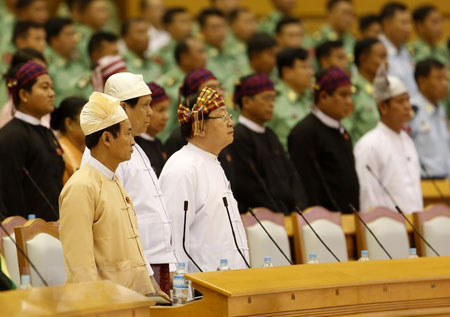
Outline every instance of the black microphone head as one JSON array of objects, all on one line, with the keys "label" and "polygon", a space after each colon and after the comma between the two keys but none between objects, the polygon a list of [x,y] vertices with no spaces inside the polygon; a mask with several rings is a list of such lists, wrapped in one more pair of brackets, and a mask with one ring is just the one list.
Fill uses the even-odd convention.
[{"label": "black microphone head", "polygon": [[225,207],[228,207],[228,203],[226,197],[223,197],[223,202]]},{"label": "black microphone head", "polygon": [[357,211],[355,207],[350,203],[348,206],[349,206],[353,213],[356,213]]},{"label": "black microphone head", "polygon": [[186,199],[184,202],[184,211],[187,211],[188,209],[188,202]]}]

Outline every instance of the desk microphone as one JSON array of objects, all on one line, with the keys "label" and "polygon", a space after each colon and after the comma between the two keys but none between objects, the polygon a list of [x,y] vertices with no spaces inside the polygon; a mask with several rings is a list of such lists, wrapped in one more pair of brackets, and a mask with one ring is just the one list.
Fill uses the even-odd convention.
[{"label": "desk microphone", "polygon": [[436,183],[435,179],[431,177],[426,168],[424,164],[422,163],[420,163],[420,165],[422,169],[425,173],[428,180],[429,179],[432,183],[434,188],[435,188],[442,200],[446,201],[448,203],[449,201],[443,194],[442,192]]},{"label": "desk microphone", "polygon": [[186,254],[191,261],[197,268],[200,272],[203,272],[196,262],[195,262],[186,249],[185,242],[186,226],[186,222],[188,207],[188,201],[184,201],[184,217],[183,236],[182,240],[183,244],[183,249]]}]

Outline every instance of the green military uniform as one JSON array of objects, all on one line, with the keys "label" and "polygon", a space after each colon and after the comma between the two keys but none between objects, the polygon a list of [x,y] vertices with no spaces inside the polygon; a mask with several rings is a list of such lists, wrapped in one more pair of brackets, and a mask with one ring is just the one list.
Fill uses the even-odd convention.
[{"label": "green military uniform", "polygon": [[83,24],[78,23],[74,23],[75,34],[77,50],[80,60],[87,68],[91,68],[91,60],[88,53],[88,44],[90,39],[94,32],[91,28]]},{"label": "green military uniform", "polygon": [[358,74],[352,79],[354,92],[352,98],[354,107],[352,115],[342,120],[342,123],[351,136],[353,144],[354,144],[367,132],[375,127],[379,121],[380,118],[375,99],[373,85],[364,77]]},{"label": "green military uniform", "polygon": [[9,11],[6,7],[3,1],[0,2],[0,29],[2,33],[0,37],[0,110],[8,99],[6,84],[4,80],[4,74],[8,71],[8,67],[10,63],[11,57],[15,50],[15,48],[12,42],[12,35],[15,23],[15,18],[14,14]]},{"label": "green military uniform", "polygon": [[234,36],[233,32],[229,32],[226,39],[224,46],[226,51],[234,58],[236,64],[239,65],[239,69],[243,70],[244,69],[249,69],[249,62],[247,54],[247,48],[246,43]]},{"label": "green military uniform", "polygon": [[274,10],[271,14],[267,16],[262,18],[259,22],[258,27],[259,31],[267,33],[267,34],[274,35],[277,23],[282,19],[283,15],[282,13],[276,10]]},{"label": "green military uniform", "polygon": [[165,129],[157,135],[161,140],[164,143],[171,134],[173,130],[179,126],[177,115],[177,112],[179,104],[179,90],[181,86],[186,75],[178,66],[175,66],[167,73],[162,76],[156,82],[164,88],[167,96],[168,96],[170,101],[170,105],[168,111],[169,118],[166,125]]},{"label": "green military uniform", "polygon": [[84,64],[77,60],[67,60],[57,53],[51,48],[47,47],[45,54],[46,59],[48,63],[47,69],[51,78],[53,82],[55,94],[55,106],[58,107],[61,101],[67,97],[77,95],[80,93],[79,88],[77,88],[77,85],[69,86],[68,83],[82,74],[87,69]]},{"label": "green military uniform", "polygon": [[162,71],[165,73],[169,72],[172,68],[176,67],[175,54],[175,48],[177,43],[175,40],[171,39],[170,38],[170,42],[150,56],[156,60],[160,60],[161,64]]},{"label": "green military uniform", "polygon": [[[94,89],[91,80],[92,74],[92,70],[82,70],[73,77],[68,79],[66,84],[66,88],[61,92],[61,95],[66,96],[75,96],[82,97],[88,100]],[[55,103],[57,98],[61,100],[64,99],[56,96]],[[59,104],[54,103],[58,106]]]},{"label": "green military uniform", "polygon": [[126,62],[128,71],[132,73],[138,74],[142,74],[146,83],[148,83],[152,81],[156,81],[163,73],[162,69],[160,64],[156,62],[156,60],[152,58],[144,59],[139,57],[134,53],[130,50],[126,50],[122,55],[125,62]]},{"label": "green military uniform", "polygon": [[313,103],[312,92],[308,89],[304,94],[300,95],[290,88],[287,84],[280,80],[275,86],[276,94],[275,106],[272,120],[269,122],[268,126],[272,128],[277,135],[283,147],[287,150],[287,139],[289,134],[296,124],[311,112],[311,107]]}]

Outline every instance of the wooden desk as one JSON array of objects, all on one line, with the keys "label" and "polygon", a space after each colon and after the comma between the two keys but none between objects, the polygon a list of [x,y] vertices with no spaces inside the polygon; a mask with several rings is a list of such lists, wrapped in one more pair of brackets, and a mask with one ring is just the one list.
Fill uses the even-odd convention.
[{"label": "wooden desk", "polygon": [[179,307],[151,307],[151,317],[184,316],[312,316],[361,316],[417,316],[450,316],[450,256],[439,258],[428,258],[338,263],[276,267],[268,269],[256,269],[188,274],[187,277],[193,281],[193,285],[203,293],[204,299]]},{"label": "wooden desk", "polygon": [[421,184],[424,203],[424,207],[431,204],[442,203],[448,203],[442,199],[440,194],[436,188],[437,186],[444,197],[448,200],[450,197],[450,181],[447,179],[443,180],[435,180],[433,185],[433,181],[429,180],[422,180]]},{"label": "wooden desk", "polygon": [[149,317],[149,307],[155,303],[141,294],[109,281],[97,281],[95,282],[90,282],[49,287],[35,288],[28,290],[16,290],[0,292],[0,316],[10,317],[45,316],[85,316],[98,317],[112,316],[123,317]]}]

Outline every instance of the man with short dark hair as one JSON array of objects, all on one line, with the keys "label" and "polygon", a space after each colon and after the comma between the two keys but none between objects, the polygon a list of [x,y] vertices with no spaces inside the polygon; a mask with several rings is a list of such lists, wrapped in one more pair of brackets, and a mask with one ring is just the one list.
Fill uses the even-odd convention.
[{"label": "man with short dark hair", "polygon": [[[178,260],[187,263],[187,272],[195,272],[199,271],[183,250],[183,239],[187,251],[202,271],[215,271],[221,258],[226,258],[231,269],[241,269],[246,268],[245,262],[238,252],[237,247],[248,261],[249,256],[246,235],[239,213],[238,207],[232,193],[230,184],[217,158],[220,152],[228,145],[233,142],[233,122],[231,117],[228,113],[223,98],[218,95],[216,91],[205,87],[200,93],[191,96],[181,104],[178,110],[178,118],[181,125],[181,133],[189,143],[169,158],[164,167],[160,177],[161,188],[168,208],[173,227],[173,241]],[[224,197],[227,202],[231,224],[224,203]],[[236,238],[237,248],[234,242],[231,225]],[[183,210],[185,205],[187,211]]]},{"label": "man with short dark hair", "polygon": [[320,70],[325,70],[332,67],[338,67],[342,70],[348,72],[349,70],[348,65],[348,61],[347,56],[345,50],[341,41],[326,41],[316,47],[315,52],[315,56]]},{"label": "man with short dark hair", "polygon": [[250,37],[247,43],[247,55],[249,62],[249,68],[243,72],[243,75],[247,75],[253,73],[263,73],[269,76],[271,80],[275,83],[277,82],[278,78],[275,68],[276,66],[276,55],[277,51],[276,46],[277,44],[275,39],[271,36],[267,34],[263,33],[256,33]]},{"label": "man with short dark hair", "polygon": [[41,53],[43,53],[46,47],[46,32],[44,26],[35,22],[29,21],[17,21],[14,27],[12,41],[17,50],[27,48],[31,48]]},{"label": "man with short dark hair", "polygon": [[43,0],[15,0],[15,8],[17,16],[20,20],[27,21],[31,21],[40,24],[45,24],[49,17],[49,13],[47,5],[47,1]]},{"label": "man with short dark hair", "polygon": [[141,3],[142,16],[146,21],[149,25],[149,32],[150,40],[148,48],[148,52],[152,53],[158,50],[166,45],[170,40],[170,36],[168,32],[164,29],[163,21],[163,17],[166,11],[166,8],[164,4],[163,0],[142,0]]},{"label": "man with short dark hair", "polygon": [[276,41],[277,39],[279,49],[292,48],[296,48],[301,46],[303,41],[304,33],[305,32],[302,24],[301,23],[300,19],[296,18],[287,17],[281,19],[277,24],[275,32],[276,36]]},{"label": "man with short dark hair", "polygon": [[351,115],[343,120],[343,124],[351,136],[354,144],[367,132],[375,127],[379,120],[379,114],[374,95],[373,83],[379,66],[387,63],[387,52],[383,43],[378,38],[367,38],[357,42],[355,46],[355,64],[359,70],[352,80],[354,91],[352,98],[354,107]]},{"label": "man with short dark hair", "polygon": [[367,14],[369,15],[362,16],[359,21],[359,30],[361,35],[361,39],[370,38],[376,38],[382,33],[380,19],[378,15],[372,14]]},{"label": "man with short dark hair", "polygon": [[411,16],[406,6],[398,2],[388,2],[383,8],[380,15],[383,33],[380,37],[380,39],[386,47],[388,54],[388,61],[389,65],[388,70],[389,74],[398,77],[406,86],[408,88],[409,96],[412,97],[417,93],[417,86],[414,77],[414,72],[413,61],[410,54],[407,49],[406,44],[410,36],[411,30]]},{"label": "man with short dark hair", "polygon": [[417,149],[420,161],[423,166],[421,174],[423,178],[446,178],[450,176],[450,135],[447,126],[447,120],[444,106],[442,102],[447,96],[448,90],[448,81],[445,66],[440,61],[432,59],[426,59],[416,64],[415,77],[419,88],[419,92],[411,101],[415,114],[410,123],[411,135]]},{"label": "man with short dark hair", "polygon": [[88,53],[91,62],[90,65],[92,67],[96,65],[99,59],[105,56],[113,55],[119,55],[119,50],[118,43],[119,39],[118,36],[113,33],[102,31],[100,31],[93,34],[88,43]]},{"label": "man with short dark hair", "polygon": [[293,127],[301,120],[310,113],[312,102],[311,89],[313,84],[314,72],[312,65],[311,58],[306,50],[301,48],[289,48],[280,52],[277,57],[277,66],[280,79],[275,87],[276,91],[276,96],[274,113],[272,118],[268,125],[272,128],[277,135],[283,147],[287,150],[287,138]]},{"label": "man with short dark hair", "polygon": [[274,35],[276,26],[279,21],[284,17],[291,17],[295,15],[293,12],[296,6],[297,2],[296,0],[270,0],[271,4],[273,8],[268,16],[262,18],[259,22],[259,31],[272,35]]},{"label": "man with short dark hair", "polygon": [[351,138],[341,124],[341,120],[350,114],[352,110],[351,89],[352,85],[349,76],[339,68],[334,67],[318,74],[314,94],[315,105],[311,113],[296,125],[290,134],[288,140],[288,147],[291,158],[302,180],[306,184],[305,188],[309,206],[322,206],[330,210],[346,213],[353,213],[348,204],[352,204],[359,211],[359,186],[355,168],[355,163],[353,155]]}]

